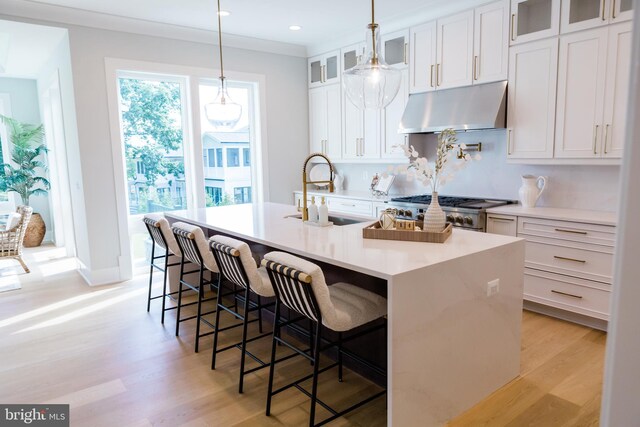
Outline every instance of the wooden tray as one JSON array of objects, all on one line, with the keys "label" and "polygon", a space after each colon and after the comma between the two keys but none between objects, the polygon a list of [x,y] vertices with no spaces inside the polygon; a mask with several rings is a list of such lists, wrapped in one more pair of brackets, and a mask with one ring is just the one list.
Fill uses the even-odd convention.
[{"label": "wooden tray", "polygon": [[[368,226],[363,229],[363,238],[374,239],[412,241],[418,242],[443,243],[452,235],[452,226],[449,222],[442,232],[411,231],[401,230],[386,230],[381,228],[379,222],[373,224]],[[422,228],[424,223],[419,221],[415,224],[421,228]]]}]

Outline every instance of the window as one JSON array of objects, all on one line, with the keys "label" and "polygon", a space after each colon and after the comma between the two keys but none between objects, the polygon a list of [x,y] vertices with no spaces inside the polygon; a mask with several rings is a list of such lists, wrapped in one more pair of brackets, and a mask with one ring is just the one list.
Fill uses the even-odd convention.
[{"label": "window", "polygon": [[251,187],[237,187],[235,188],[234,189],[234,202],[237,204],[247,203],[251,203]]},{"label": "window", "polygon": [[223,198],[223,193],[221,188],[217,187],[213,187],[207,186],[205,188],[207,195],[207,203],[206,203],[208,207],[218,205],[222,202]]},{"label": "window", "polygon": [[215,167],[216,164],[215,159],[215,149],[208,149],[208,159],[207,166],[210,167]]},{"label": "window", "polygon": [[223,152],[222,148],[217,148],[216,151],[216,166],[219,167],[223,167]]},{"label": "window", "polygon": [[240,164],[239,153],[239,149],[237,148],[227,148],[227,167],[238,167]]},{"label": "window", "polygon": [[243,166],[250,166],[251,163],[250,158],[250,149],[248,148],[243,148]]}]

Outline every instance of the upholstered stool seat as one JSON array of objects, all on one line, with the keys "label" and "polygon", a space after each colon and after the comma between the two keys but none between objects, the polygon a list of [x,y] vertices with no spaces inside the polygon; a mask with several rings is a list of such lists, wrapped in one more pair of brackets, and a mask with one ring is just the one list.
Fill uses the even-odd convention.
[{"label": "upholstered stool seat", "polygon": [[337,332],[341,332],[350,330],[366,324],[387,315],[387,302],[385,298],[357,286],[347,283],[340,282],[329,286],[330,298],[335,310],[335,317],[330,321],[323,317],[323,325],[332,330]]},{"label": "upholstered stool seat", "polygon": [[[200,253],[205,268],[212,272],[217,273],[220,271],[219,270],[214,257],[209,248],[207,240],[202,229],[198,226],[181,222],[175,222],[172,227],[174,234],[184,236],[194,241]],[[197,255],[190,244],[184,248],[186,252],[185,256],[188,260],[194,263],[199,263]],[[180,233],[175,233],[177,229]]]}]

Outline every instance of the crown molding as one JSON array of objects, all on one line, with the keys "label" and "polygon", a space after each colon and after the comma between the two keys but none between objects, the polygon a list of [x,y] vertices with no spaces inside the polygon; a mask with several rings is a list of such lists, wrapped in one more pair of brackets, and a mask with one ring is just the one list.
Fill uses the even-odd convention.
[{"label": "crown molding", "polygon": [[[217,45],[217,32],[195,28],[157,22],[94,12],[80,9],[41,3],[30,0],[2,0],[2,15],[45,21],[60,26],[71,25],[166,38],[208,44]],[[307,58],[307,51],[305,46],[224,33],[224,46],[290,56]]]}]

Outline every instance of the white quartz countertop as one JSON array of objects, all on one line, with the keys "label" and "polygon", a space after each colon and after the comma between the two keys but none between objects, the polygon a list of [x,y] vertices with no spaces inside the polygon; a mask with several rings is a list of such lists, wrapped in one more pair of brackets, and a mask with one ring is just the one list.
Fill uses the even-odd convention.
[{"label": "white quartz countertop", "polygon": [[343,226],[318,227],[305,224],[298,218],[287,218],[287,216],[299,214],[294,206],[274,203],[255,203],[181,211],[167,212],[165,216],[180,220],[184,220],[197,225],[268,246],[385,279],[407,272],[470,255],[513,243],[521,239],[505,236],[454,229],[451,237],[443,244],[369,239],[362,238],[362,228],[373,221]]},{"label": "white quartz countertop", "polygon": [[488,214],[489,213],[528,217],[533,217],[547,219],[570,221],[615,226],[617,223],[617,214],[612,212],[572,209],[563,208],[543,207],[526,208],[519,205],[506,205],[498,207],[487,209]]},{"label": "white quartz countertop", "polygon": [[[383,203],[387,201],[391,198],[401,196],[399,195],[393,195],[376,197],[370,191],[362,190],[337,190],[332,193],[327,190],[319,190],[316,189],[312,190],[307,190],[307,194],[311,196],[321,196],[337,198],[346,198],[356,200],[363,200],[375,202],[379,202]],[[302,194],[302,189],[294,192],[295,193]]]}]

